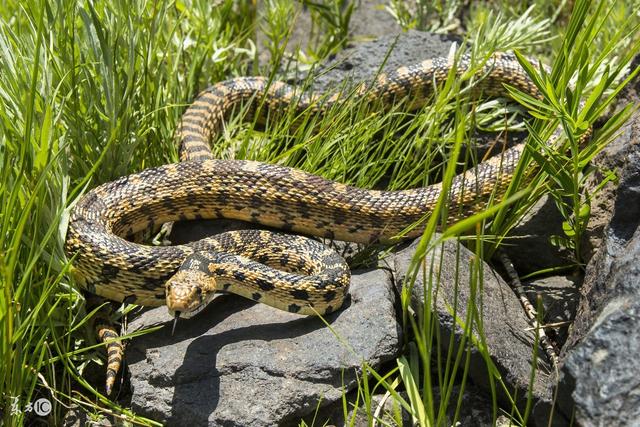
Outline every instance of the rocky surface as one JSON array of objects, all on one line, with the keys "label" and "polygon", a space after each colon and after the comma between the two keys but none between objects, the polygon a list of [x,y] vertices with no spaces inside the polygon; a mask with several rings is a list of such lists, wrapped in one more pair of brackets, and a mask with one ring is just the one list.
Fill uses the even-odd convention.
[{"label": "rocky surface", "polygon": [[[485,263],[481,262],[483,273],[481,287],[473,278],[472,269],[476,267],[474,254],[454,241],[448,241],[426,255],[424,265],[413,286],[411,296],[411,304],[418,313],[424,306],[424,301],[437,301],[432,306],[441,331],[441,338],[437,344],[444,356],[449,350],[450,336],[454,336],[455,345],[459,344],[464,334],[458,322],[467,322],[467,306],[476,307],[474,329],[477,333],[480,321],[485,340],[484,344],[507,389],[520,408],[524,409],[534,363],[534,334],[518,300],[509,286]],[[548,386],[552,377],[545,353],[538,349],[536,374],[532,390],[534,399],[550,403],[551,398]],[[471,347],[471,356],[469,376],[480,389],[489,392],[490,374],[484,357],[475,347]],[[418,241],[395,254],[393,261],[396,285],[402,287]],[[497,386],[498,396],[506,407],[511,399]],[[542,418],[545,408],[542,404],[539,409]],[[451,315],[456,306],[457,320]],[[425,296],[425,289],[431,289],[431,295]]]},{"label": "rocky surface", "polygon": [[404,33],[394,33],[380,37],[374,42],[363,43],[342,52],[334,58],[319,66],[316,72],[317,76],[313,78],[313,84],[312,89],[320,92],[344,87],[345,80],[353,82],[371,81],[378,72],[387,72],[394,71],[400,67],[419,63],[427,58],[447,56],[454,45],[460,45],[461,39],[457,37],[427,33],[412,30]]},{"label": "rocky surface", "polygon": [[375,368],[385,361],[394,359],[398,355],[400,334],[395,315],[393,286],[386,272],[380,269],[353,274],[350,301],[345,309],[326,318],[330,329],[319,318],[299,316],[234,296],[219,297],[202,313],[193,319],[180,321],[175,335],[171,336],[171,320],[164,306],[147,312],[130,323],[129,331],[160,324],[165,326],[162,330],[136,338],[127,349],[132,389],[131,407],[137,413],[171,425],[271,426],[291,422],[314,411],[318,405],[330,404],[342,397],[343,389],[353,387],[361,362],[366,361]]},{"label": "rocky surface", "polygon": [[[620,173],[628,163],[631,155],[638,150],[638,138],[640,134],[640,120],[637,113],[621,130],[620,135],[599,153],[592,163],[596,170],[587,183],[587,190],[592,194],[594,189],[603,178],[606,170],[613,170],[621,179]],[[605,230],[614,213],[614,202],[616,201],[617,187],[616,183],[610,182],[598,193],[592,197],[591,216],[587,228],[583,244],[585,260],[590,260],[600,246],[605,235]],[[634,81],[630,82],[622,91],[617,107],[621,108],[629,104],[640,104],[640,78],[636,77]],[[640,66],[640,56],[636,56],[632,62],[630,69]],[[633,226],[634,220],[629,223]]]},{"label": "rocky surface", "polygon": [[604,237],[598,251],[587,267],[579,309],[563,353],[565,359],[560,386],[559,401],[562,410],[567,414],[574,413],[578,423],[585,426],[608,425],[636,425],[640,417],[640,360],[638,356],[640,349],[640,235],[640,117],[636,115],[628,124],[617,144],[624,147],[625,155],[617,160],[626,164],[619,172],[620,184],[617,190],[611,220],[605,229]]},{"label": "rocky surface", "polygon": [[[346,396],[352,405],[345,418],[342,404],[327,407],[303,420],[309,425],[323,425],[327,423],[338,426],[346,425],[365,426],[370,426],[375,419],[379,420],[379,425],[399,426],[408,427],[413,426],[411,415],[387,394],[373,394],[369,408],[364,404],[357,402],[353,392]],[[461,387],[457,385],[453,386],[449,405],[442,416],[442,425],[462,427],[482,427],[505,426],[509,425],[504,416],[498,416],[494,424],[492,417],[492,403],[481,391],[471,384],[466,384],[460,397]],[[441,401],[441,393],[436,387],[433,391],[434,405],[437,408]],[[408,397],[405,391],[399,391],[400,396],[408,402]],[[462,403],[459,408],[455,408],[459,398]]]},{"label": "rocky surface", "polygon": [[528,298],[537,308],[539,300],[542,308],[542,322],[546,325],[555,324],[559,326],[545,329],[547,333],[557,348],[561,348],[567,338],[569,326],[574,319],[580,296],[578,287],[582,280],[580,276],[553,276],[525,282],[524,287]]},{"label": "rocky surface", "polygon": [[[633,153],[638,151],[638,138],[640,134],[640,121],[637,116],[631,120],[621,129],[620,135],[600,153],[594,158],[593,165],[597,170],[589,179],[587,184],[588,190],[592,191],[595,186],[603,180],[605,171],[613,170],[621,180],[629,173],[623,171]],[[605,230],[615,211],[616,196],[618,192],[618,186],[611,181],[598,193],[592,198],[591,215],[583,243],[585,253],[584,258],[589,261],[600,246],[606,234]],[[630,102],[638,103],[638,99],[623,99],[619,105],[625,105]],[[633,220],[628,225],[633,226]]]},{"label": "rocky surface", "polygon": [[[401,32],[401,28],[393,16],[383,9],[388,4],[387,0],[368,0],[360,2],[354,9],[349,24],[349,36],[351,40],[360,42],[384,36]],[[307,50],[312,22],[309,8],[296,2],[295,7],[296,14],[295,19],[291,24],[291,32],[286,49],[288,53],[292,54],[298,49]],[[262,49],[260,55],[260,64],[267,64],[269,60],[269,53],[267,49]],[[258,32],[258,44],[263,45],[266,41],[262,32]],[[259,15],[264,16],[264,2],[258,2]]]},{"label": "rocky surface", "polygon": [[550,244],[550,237],[555,235],[564,236],[562,226],[563,218],[551,197],[544,196],[525,214],[519,222],[510,232],[502,247],[509,257],[519,274],[524,275],[545,269],[568,265],[572,263],[572,252]]}]

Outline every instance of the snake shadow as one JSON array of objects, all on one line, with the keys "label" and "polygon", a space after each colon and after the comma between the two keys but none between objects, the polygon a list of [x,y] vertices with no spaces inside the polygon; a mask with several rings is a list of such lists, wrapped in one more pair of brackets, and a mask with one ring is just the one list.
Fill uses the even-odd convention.
[{"label": "snake shadow", "polygon": [[[173,374],[168,373],[156,387],[169,389],[173,388],[170,417],[166,421],[166,425],[208,425],[210,415],[217,409],[220,402],[220,384],[224,373],[219,370],[217,364],[218,353],[226,346],[235,343],[258,340],[263,342],[300,337],[326,326],[320,318],[313,316],[302,316],[279,322],[277,309],[265,306],[258,308],[256,302],[234,295],[225,295],[217,298],[201,313],[194,318],[179,321],[175,335],[171,336],[172,322],[165,322],[166,327],[147,336],[138,346],[140,351],[130,355],[132,363],[141,361],[149,350],[167,351],[167,347],[176,348],[172,357],[180,357],[181,350],[174,345],[184,341],[190,341],[184,353],[184,358],[180,366]],[[352,303],[348,298],[341,309],[324,317],[325,322],[331,324],[338,318],[341,312]],[[233,326],[231,316],[235,319],[240,316],[237,322],[247,326]],[[265,315],[263,310],[275,310],[273,316]],[[263,324],[246,324],[252,320],[268,322]],[[259,347],[256,346],[256,356],[259,357]],[[211,331],[218,326],[219,332]],[[229,367],[224,371],[230,371],[234,367]]]}]

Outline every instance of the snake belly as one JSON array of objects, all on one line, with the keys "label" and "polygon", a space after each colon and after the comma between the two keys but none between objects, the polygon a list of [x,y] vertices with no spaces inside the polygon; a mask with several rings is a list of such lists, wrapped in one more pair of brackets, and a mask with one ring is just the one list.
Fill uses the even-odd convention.
[{"label": "snake belly", "polygon": [[[234,108],[249,103],[264,114],[284,109],[294,103],[300,111],[311,110],[320,113],[343,101],[339,94],[324,99],[320,94],[301,93],[294,87],[260,77],[244,77],[221,82],[202,92],[184,114],[178,131],[181,162],[148,169],[96,187],[81,198],[71,214],[65,249],[73,259],[75,278],[88,291],[113,300],[153,306],[165,304],[167,283],[187,258],[199,253],[235,251],[234,255],[222,260],[205,255],[194,267],[206,277],[219,274],[218,290],[226,290],[287,310],[303,314],[332,312],[341,306],[349,285],[348,266],[333,253],[298,238],[291,243],[282,235],[269,232],[232,232],[184,245],[168,246],[149,246],[133,243],[127,237],[166,222],[182,220],[229,218],[256,223],[294,233],[362,243],[394,241],[418,236],[424,231],[422,226],[406,229],[429,216],[442,192],[441,184],[400,191],[379,191],[352,187],[292,168],[253,161],[214,159],[210,148]],[[525,145],[519,144],[455,177],[447,197],[452,217],[463,217],[483,210],[491,198],[501,198],[510,182]],[[413,107],[420,106],[433,95],[434,88],[445,81],[453,66],[447,58],[436,58],[377,77],[373,83],[360,85],[358,92],[372,101],[388,104],[409,97]],[[480,90],[491,96],[507,95],[504,83],[539,98],[539,93],[512,54],[494,54],[480,72]],[[469,69],[469,57],[464,57],[455,65],[458,76]],[[309,252],[312,256],[295,256]]]}]

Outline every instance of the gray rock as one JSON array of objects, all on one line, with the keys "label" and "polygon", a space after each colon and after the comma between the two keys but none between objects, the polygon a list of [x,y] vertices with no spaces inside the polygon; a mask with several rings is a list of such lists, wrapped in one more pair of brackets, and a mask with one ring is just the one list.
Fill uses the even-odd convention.
[{"label": "gray rock", "polygon": [[567,337],[570,322],[574,319],[579,299],[579,291],[578,287],[581,282],[581,278],[572,276],[554,276],[535,280],[524,283],[525,290],[529,299],[537,308],[537,302],[539,298],[542,305],[542,321],[545,325],[554,324],[558,324],[560,326],[546,329],[547,334],[552,340],[557,348],[561,348]]},{"label": "gray rock", "polygon": [[313,78],[313,89],[320,92],[344,87],[345,81],[357,83],[373,80],[377,72],[391,72],[401,67],[416,64],[428,58],[447,56],[453,44],[460,45],[461,39],[457,37],[441,35],[410,30],[410,31],[382,36],[374,42],[363,43],[341,52],[334,58],[319,66],[316,71],[317,76]]},{"label": "gray rock", "polygon": [[[378,394],[371,395],[371,403],[368,411],[362,400],[356,401],[356,391],[347,396],[351,408],[348,412],[345,420],[343,407],[341,402],[324,408],[318,413],[303,420],[309,425],[352,425],[356,427],[369,427],[373,421],[377,419],[380,425],[384,425],[409,427],[413,426],[411,414],[402,407],[399,402],[395,402],[390,395]],[[500,424],[502,417],[498,416],[495,423],[492,419],[492,402],[476,387],[468,382],[460,397],[461,385],[454,385],[450,393],[449,404],[445,410],[442,425],[464,427],[488,427],[498,425],[509,425],[508,423]],[[433,389],[434,407],[438,408],[441,398],[439,389],[437,387]],[[399,395],[409,402],[406,392],[400,390]],[[461,398],[462,403],[456,415],[456,406],[459,398]]]},{"label": "gray rock", "polygon": [[614,205],[613,215],[605,231],[603,240],[598,251],[587,267],[579,309],[563,353],[564,363],[559,387],[560,407],[567,414],[575,413],[577,424],[587,426],[614,425],[640,425],[640,357],[640,334],[640,219],[640,146],[638,142],[640,134],[640,115],[636,115],[629,125],[631,138],[626,141],[630,146],[624,159],[626,164],[620,173],[621,179]]},{"label": "gray rock", "polygon": [[349,32],[352,40],[359,41],[386,36],[388,34],[401,32],[401,28],[395,19],[385,8],[388,4],[388,0],[367,0],[355,2],[357,6],[354,11],[351,20]]},{"label": "gray rock", "polygon": [[[562,409],[568,412],[575,408],[575,418],[579,426],[640,426],[640,362],[638,358],[640,351],[640,339],[637,334],[640,327],[640,302],[638,294],[632,295],[627,294],[609,302],[597,320],[597,324],[581,344],[571,352],[562,369],[563,375],[559,402]],[[617,280],[620,285],[620,279],[627,282],[626,271],[622,271]],[[635,277],[636,287],[640,282],[640,273],[636,266]],[[640,251],[636,251],[634,263],[640,256]],[[571,400],[566,399],[570,393]]]},{"label": "gray rock", "polygon": [[171,336],[170,319],[166,309],[162,307],[147,312],[130,323],[130,330],[156,325],[166,325],[161,330],[135,339],[127,349],[133,391],[131,405],[135,412],[171,425],[273,426],[293,421],[314,411],[319,403],[329,404],[341,398],[343,393],[355,384],[357,372],[364,360],[376,369],[385,361],[394,359],[399,351],[400,330],[395,318],[393,285],[383,269],[353,274],[350,302],[344,309],[327,317],[330,329],[318,318],[298,316],[231,295],[219,297],[202,313],[193,319],[180,321],[175,336]]},{"label": "gray rock", "polygon": [[578,310],[565,351],[572,349],[588,332],[595,323],[595,318],[610,298],[610,292],[616,288],[611,281],[612,267],[616,259],[627,251],[626,247],[640,224],[640,114],[636,114],[627,126],[631,129],[630,133],[624,132],[623,136],[631,149],[624,157],[625,166],[619,171],[620,184],[616,191],[616,196],[611,220],[606,229],[602,243],[598,251],[587,266],[584,283],[581,292],[581,301]]},{"label": "gray rock", "polygon": [[[402,31],[395,18],[383,8],[387,5],[387,0],[368,0],[357,2],[352,14],[348,31],[348,39],[354,41],[362,41],[397,33]],[[311,34],[309,30],[312,24],[310,9],[295,1],[294,6],[296,12],[295,21],[290,25],[291,30],[286,51],[292,53],[299,49],[307,52]],[[264,65],[268,63],[270,56],[266,48],[260,52],[260,63]],[[262,46],[266,41],[262,31],[258,31],[257,37],[258,45]],[[263,16],[265,2],[258,2],[259,13]]]},{"label": "gray rock", "polygon": [[510,258],[520,275],[524,275],[541,270],[571,264],[572,252],[550,244],[550,237],[554,235],[563,236],[562,224],[563,218],[551,197],[545,195],[526,213],[520,221],[509,233],[509,237],[504,243],[503,248]]},{"label": "gray rock", "polygon": [[[612,170],[616,172],[620,178],[624,178],[624,174],[620,176],[633,153],[638,151],[638,139],[640,135],[640,118],[637,112],[621,129],[618,137],[596,156],[592,163],[596,170],[588,180],[586,187],[589,193],[593,193],[594,188],[600,183],[604,176],[603,171]],[[606,229],[614,212],[614,200],[616,202],[617,186],[610,182],[598,193],[592,197],[591,216],[583,241],[584,257],[588,262],[599,248],[605,236]],[[625,107],[629,104],[640,104],[640,79],[636,77],[633,81],[626,85],[621,92],[617,105],[613,110]],[[640,65],[640,54],[633,59],[629,69],[633,70]],[[633,219],[630,224],[634,224]]]},{"label": "gray rock", "polygon": [[[470,277],[475,255],[454,241],[448,241],[425,257],[425,265],[434,267],[422,268],[412,289],[411,303],[415,310],[421,310],[425,301],[423,276],[433,281],[433,296],[436,300],[434,311],[440,324],[441,338],[437,341],[444,358],[449,350],[450,337],[453,333],[455,345],[460,343],[462,331],[451,314],[453,307],[457,306],[457,316],[461,319],[466,319],[468,305],[473,301],[481,319],[486,345],[492,362],[500,373],[505,384],[520,410],[524,410],[532,371],[534,347],[534,334],[519,302],[510,288],[487,264],[483,263],[483,287],[475,289],[476,295],[471,293]],[[538,361],[532,391],[534,400],[550,404],[551,398],[549,386],[552,377],[546,356],[542,350],[538,348]],[[485,391],[489,391],[489,373],[486,362],[476,347],[472,347],[469,375],[474,384]],[[395,254],[394,261],[396,287],[402,287],[416,247],[415,243]],[[509,399],[497,385],[498,397],[505,408],[510,408]],[[540,409],[542,418],[549,407],[542,405]],[[473,326],[477,337],[478,325],[476,321]]]},{"label": "gray rock", "polygon": [[[635,118],[630,120],[620,131],[620,135],[595,157],[592,163],[596,170],[589,178],[587,184],[587,190],[591,193],[604,177],[604,171],[612,170],[619,174],[623,170],[633,152],[638,150],[638,139],[640,135],[640,120],[636,114]],[[616,185],[610,181],[603,189],[592,197],[591,208],[591,216],[583,239],[584,259],[589,261],[601,244],[604,236],[605,229],[611,219],[614,212],[614,203],[618,191]],[[633,99],[623,99],[619,104],[624,105],[630,102],[638,102],[638,98]]]}]

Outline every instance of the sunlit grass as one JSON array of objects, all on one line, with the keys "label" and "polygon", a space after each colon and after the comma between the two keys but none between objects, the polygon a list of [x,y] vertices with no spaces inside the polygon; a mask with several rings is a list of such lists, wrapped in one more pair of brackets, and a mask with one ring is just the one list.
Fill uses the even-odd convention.
[{"label": "sunlit grass", "polygon": [[[603,2],[593,5],[586,1],[576,1],[565,31],[560,33],[554,41],[559,44],[558,50],[549,52],[553,69],[549,73],[531,66],[526,57],[519,56],[520,61],[543,95],[544,100],[538,100],[515,91],[511,94],[536,118],[527,126],[531,135],[527,143],[527,149],[506,195],[506,200],[518,195],[513,203],[502,203],[496,215],[489,219],[486,211],[461,222],[469,225],[473,222],[488,224],[487,233],[492,239],[486,240],[481,228],[476,229],[476,245],[471,247],[479,260],[490,255],[512,227],[543,194],[550,194],[565,218],[565,236],[556,236],[555,242],[560,242],[574,251],[577,265],[581,262],[580,239],[588,218],[590,198],[583,192],[588,163],[615,135],[621,125],[631,114],[633,107],[629,106],[616,112],[587,141],[585,137],[596,121],[614,103],[616,94],[635,74],[625,77],[626,66],[640,49],[637,35],[639,19],[622,21],[617,13],[624,5]],[[468,318],[474,307],[466,307],[467,319],[457,319],[464,332],[457,354],[440,355],[437,336],[438,324],[431,310],[410,306],[410,281],[401,294],[405,324],[409,323],[413,339],[408,344],[408,356],[398,360],[398,371],[387,374],[386,379],[374,373],[379,385],[401,404],[419,425],[447,425],[455,422],[462,402],[447,399],[436,408],[431,391],[437,388],[445,394],[459,376],[466,377],[465,352],[472,346],[484,355],[490,373],[494,420],[499,413],[496,407],[496,388],[504,387],[500,376],[492,365],[482,334],[476,335],[470,331],[476,328],[481,331],[482,317]],[[423,263],[425,256],[437,248],[441,239],[458,234],[447,227],[444,218],[431,217],[414,257],[412,273],[414,278],[421,273],[421,282],[425,284],[423,307],[432,307],[431,293],[439,286],[438,269]],[[526,425],[530,415],[532,398],[530,393],[525,408],[504,408],[515,425]],[[468,281],[473,289],[482,283],[482,266],[478,263],[469,277],[460,277],[460,281]],[[428,366],[433,357],[446,361],[445,366],[439,365],[437,378],[432,378],[428,368],[421,370],[417,366]],[[560,125],[563,136],[552,146],[545,143]],[[447,188],[453,173],[449,165],[444,174],[443,187]],[[509,38],[503,39],[504,31],[492,31],[498,41],[509,44]],[[439,221],[445,233],[439,238],[434,234]],[[453,420],[446,417],[448,405],[454,405]],[[408,401],[396,392],[400,386],[407,391]],[[465,122],[465,116],[457,115],[457,122]],[[447,208],[442,204],[436,212]],[[485,27],[491,31],[495,25]],[[602,48],[593,49],[595,43]],[[536,372],[532,370],[532,383]],[[539,170],[532,178],[531,172]]]},{"label": "sunlit grass", "polygon": [[[172,134],[187,101],[211,79],[222,79],[232,71],[242,73],[251,58],[244,47],[250,30],[245,19],[246,11],[230,2],[215,6],[208,1],[194,2],[188,7],[167,2],[112,2],[99,4],[64,1],[53,3],[4,2],[1,12],[0,33],[0,126],[1,198],[0,269],[2,292],[0,299],[1,412],[4,425],[20,425],[35,416],[24,412],[25,406],[43,394],[55,403],[51,420],[60,420],[65,407],[56,402],[82,401],[95,407],[97,400],[80,387],[71,387],[94,352],[77,352],[95,341],[86,316],[82,294],[66,277],[67,261],[62,250],[66,229],[67,208],[88,187],[149,166],[170,162],[177,158]],[[99,404],[131,418],[103,397]]]}]

